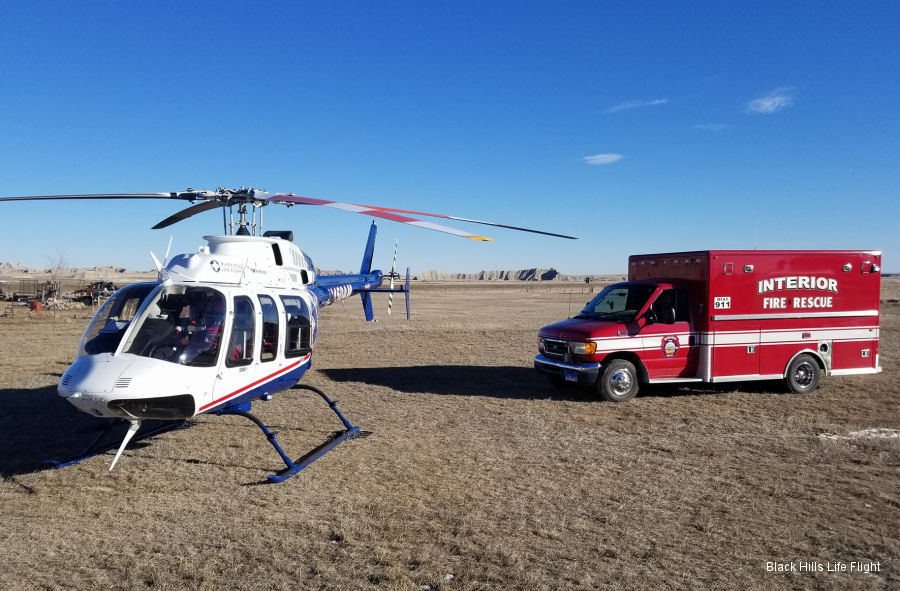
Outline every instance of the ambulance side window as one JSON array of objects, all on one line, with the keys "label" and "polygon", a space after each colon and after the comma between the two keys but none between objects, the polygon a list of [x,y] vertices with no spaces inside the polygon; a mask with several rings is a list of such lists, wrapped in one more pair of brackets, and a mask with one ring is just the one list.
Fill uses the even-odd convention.
[{"label": "ambulance side window", "polygon": [[659,323],[664,324],[673,324],[677,322],[689,322],[690,317],[687,299],[687,292],[683,287],[663,290],[651,306],[652,311],[656,314]]},{"label": "ambulance side window", "polygon": [[690,311],[688,299],[688,291],[684,288],[678,288],[675,290],[676,294],[676,319],[675,317],[676,322],[690,322]]},{"label": "ambulance side window", "polygon": [[250,364],[253,359],[254,350],[255,318],[254,306],[249,297],[241,296],[234,298],[234,315],[229,343],[227,351],[226,366],[230,367]]}]

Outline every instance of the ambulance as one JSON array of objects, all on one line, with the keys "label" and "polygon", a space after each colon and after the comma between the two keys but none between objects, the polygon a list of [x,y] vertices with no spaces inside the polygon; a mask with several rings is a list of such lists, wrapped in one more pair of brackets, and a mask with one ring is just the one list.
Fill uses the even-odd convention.
[{"label": "ambulance", "polygon": [[674,384],[738,382],[754,380],[783,380],[790,392],[807,393],[817,388],[823,376],[879,373],[881,369],[878,358],[881,251],[763,251],[714,250],[630,256],[627,281],[606,286],[575,317],[540,328],[534,368],[557,383],[577,383],[593,386],[604,399],[618,403],[633,398],[643,384]]}]

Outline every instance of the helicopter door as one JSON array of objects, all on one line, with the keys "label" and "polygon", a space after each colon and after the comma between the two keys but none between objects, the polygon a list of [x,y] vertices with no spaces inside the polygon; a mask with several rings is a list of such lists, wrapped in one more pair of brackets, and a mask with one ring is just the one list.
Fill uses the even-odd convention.
[{"label": "helicopter door", "polygon": [[258,298],[262,311],[262,331],[260,347],[260,361],[263,363],[275,361],[278,355],[279,333],[279,312],[276,304],[274,300],[271,296],[260,294]]},{"label": "helicopter door", "polygon": [[249,392],[255,380],[257,364],[253,363],[257,349],[256,320],[256,311],[252,299],[246,296],[236,296],[233,300],[233,312],[231,326],[225,342],[214,391],[214,397],[216,401],[228,402],[237,400]]}]

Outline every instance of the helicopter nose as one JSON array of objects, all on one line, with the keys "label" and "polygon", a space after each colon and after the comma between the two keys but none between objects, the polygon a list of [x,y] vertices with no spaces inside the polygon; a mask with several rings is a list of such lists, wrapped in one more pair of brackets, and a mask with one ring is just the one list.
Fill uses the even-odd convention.
[{"label": "helicopter nose", "polygon": [[110,411],[107,405],[111,396],[110,385],[115,383],[117,378],[133,361],[114,357],[111,353],[80,357],[64,373],[57,388],[58,395],[74,406],[77,410],[99,417],[116,417],[120,415]]}]

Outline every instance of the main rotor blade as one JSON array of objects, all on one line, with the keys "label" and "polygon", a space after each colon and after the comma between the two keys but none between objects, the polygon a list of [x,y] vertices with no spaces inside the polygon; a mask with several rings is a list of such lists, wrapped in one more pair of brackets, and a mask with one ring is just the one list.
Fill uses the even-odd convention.
[{"label": "main rotor blade", "polygon": [[417,215],[423,215],[485,225],[545,235],[555,237],[577,240],[579,238],[571,236],[545,231],[485,221],[447,215],[422,212],[375,206],[369,206],[382,211],[402,213],[407,213]]},{"label": "main rotor blade", "polygon": [[152,227],[152,229],[159,229],[167,227],[188,218],[205,211],[226,206],[222,202],[213,200],[199,203],[182,210],[170,216]]},{"label": "main rotor blade", "polygon": [[187,199],[187,197],[182,197],[178,193],[145,193],[123,194],[92,194],[70,195],[21,196],[0,197],[0,201],[19,201],[42,200],[84,199]]},{"label": "main rotor blade", "polygon": [[485,237],[474,235],[451,228],[405,216],[400,214],[423,215],[427,216],[481,224],[569,239],[578,239],[575,237],[544,231],[473,219],[423,212],[375,206],[337,202],[319,199],[286,194],[273,194],[266,197],[269,201],[274,202],[324,206],[363,214],[444,232],[478,240],[493,240]]},{"label": "main rotor blade", "polygon": [[492,238],[476,235],[453,228],[428,222],[367,206],[336,202],[285,194],[273,194],[264,198],[271,202],[278,203],[314,205],[325,206],[403,223],[481,241],[492,241]]},{"label": "main rotor blade", "polygon": [[272,202],[286,204],[299,204],[324,206],[358,213],[482,241],[489,241],[493,239],[418,219],[403,214],[421,215],[497,227],[574,240],[576,237],[540,230],[468,218],[393,208],[338,202],[286,194],[269,194],[264,191],[244,188],[236,189],[199,190],[190,188],[185,191],[164,193],[138,193],[20,196],[0,197],[0,202],[15,201],[114,199],[176,199],[201,202],[167,218],[153,227],[155,229],[163,228],[199,213],[235,202]]}]

